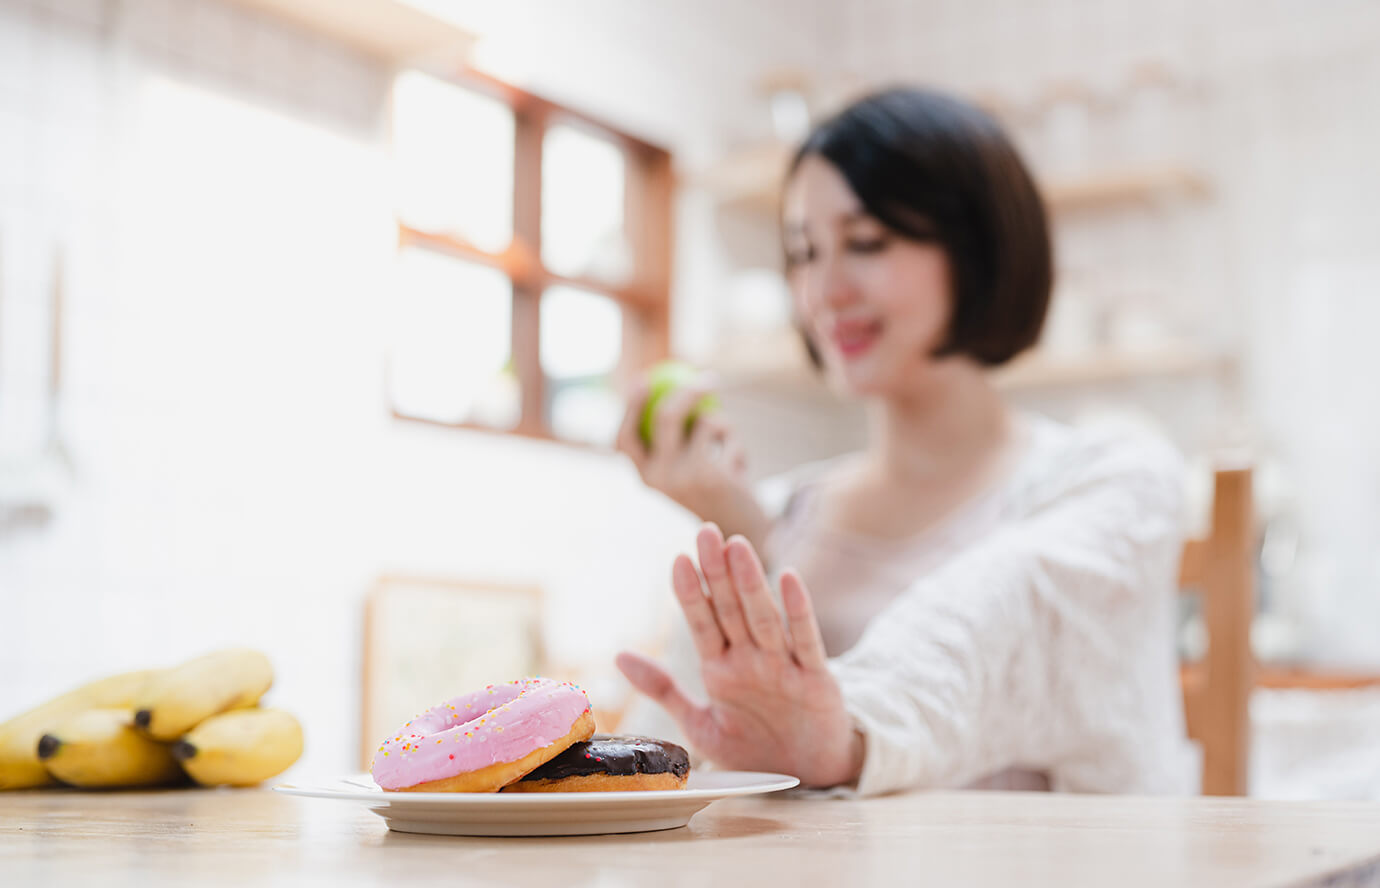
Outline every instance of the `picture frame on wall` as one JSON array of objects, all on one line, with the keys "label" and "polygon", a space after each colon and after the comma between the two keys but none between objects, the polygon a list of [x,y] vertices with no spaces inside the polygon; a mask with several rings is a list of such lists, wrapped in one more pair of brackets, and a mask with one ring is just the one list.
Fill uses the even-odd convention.
[{"label": "picture frame on wall", "polygon": [[544,673],[545,661],[541,632],[542,590],[535,586],[418,576],[386,575],[378,579],[366,599],[364,610],[360,742],[362,768],[368,769],[375,751],[389,733],[436,703],[486,685]]}]

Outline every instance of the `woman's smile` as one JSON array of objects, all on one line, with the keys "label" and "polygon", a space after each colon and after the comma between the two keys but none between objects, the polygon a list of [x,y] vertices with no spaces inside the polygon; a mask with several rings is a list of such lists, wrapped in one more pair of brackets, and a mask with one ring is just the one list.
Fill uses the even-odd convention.
[{"label": "woman's smile", "polygon": [[859,358],[871,350],[882,335],[884,324],[882,320],[838,320],[831,325],[829,335],[840,355],[846,360],[853,360]]}]

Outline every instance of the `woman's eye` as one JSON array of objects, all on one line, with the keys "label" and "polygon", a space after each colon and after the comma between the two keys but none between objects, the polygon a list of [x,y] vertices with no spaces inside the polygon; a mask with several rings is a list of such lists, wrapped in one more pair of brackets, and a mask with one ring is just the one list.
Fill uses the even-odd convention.
[{"label": "woman's eye", "polygon": [[814,257],[814,251],[809,249],[799,249],[786,252],[786,263],[788,267],[796,267],[809,263]]},{"label": "woman's eye", "polygon": [[875,253],[884,250],[888,244],[887,238],[867,238],[861,239],[850,240],[847,245],[850,251],[857,253]]}]

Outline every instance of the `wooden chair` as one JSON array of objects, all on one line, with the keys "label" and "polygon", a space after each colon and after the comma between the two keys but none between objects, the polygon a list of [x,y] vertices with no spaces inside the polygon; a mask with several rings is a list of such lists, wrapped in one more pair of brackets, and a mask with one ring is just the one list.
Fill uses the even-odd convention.
[{"label": "wooden chair", "polygon": [[1209,640],[1205,656],[1195,663],[1185,664],[1181,670],[1188,736],[1200,744],[1203,755],[1202,792],[1207,795],[1245,795],[1249,754],[1249,701],[1254,682],[1254,661],[1249,638],[1255,607],[1253,560],[1253,514],[1250,467],[1229,467],[1216,470],[1210,528],[1207,537],[1186,542],[1180,568],[1180,589],[1199,594]]},{"label": "wooden chair", "polygon": [[1202,746],[1203,758],[1202,792],[1206,795],[1246,795],[1250,742],[1249,701],[1254,688],[1336,691],[1380,686],[1380,675],[1328,672],[1297,666],[1261,665],[1255,662],[1251,646],[1251,628],[1255,611],[1254,528],[1250,467],[1223,467],[1215,472],[1211,526],[1207,537],[1186,542],[1180,567],[1180,587],[1184,592],[1200,594],[1209,641],[1206,655],[1199,661],[1181,667],[1188,735]]}]

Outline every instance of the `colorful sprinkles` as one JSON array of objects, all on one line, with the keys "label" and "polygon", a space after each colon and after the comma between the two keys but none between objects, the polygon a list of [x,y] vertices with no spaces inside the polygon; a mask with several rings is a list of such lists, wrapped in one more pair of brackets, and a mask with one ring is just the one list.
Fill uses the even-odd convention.
[{"label": "colorful sprinkles", "polygon": [[[464,710],[475,710],[474,701],[464,703],[462,711],[455,702],[447,702],[418,715],[404,724],[403,729],[391,739],[386,739],[377,749],[386,759],[396,750],[404,760],[422,751],[422,742],[428,735],[407,730],[428,717],[432,719],[441,718],[443,724],[449,726],[439,734],[453,736],[454,742],[459,743],[462,737],[467,742],[487,743],[489,733],[503,733],[507,724],[498,722],[512,710],[512,706],[528,694],[533,685],[544,684],[547,680],[539,678],[527,678],[508,682],[507,686],[521,688],[516,696],[499,706],[486,709],[476,721]],[[486,696],[497,695],[500,686],[487,684],[483,690]],[[579,686],[564,680],[559,686],[572,688],[585,694]],[[444,736],[435,736],[435,745],[444,744]],[[455,761],[455,753],[447,753],[447,761]],[[582,714],[588,713],[590,708],[587,702]],[[556,693],[548,693],[548,699],[555,699]]]}]

